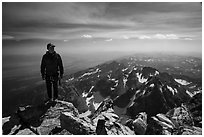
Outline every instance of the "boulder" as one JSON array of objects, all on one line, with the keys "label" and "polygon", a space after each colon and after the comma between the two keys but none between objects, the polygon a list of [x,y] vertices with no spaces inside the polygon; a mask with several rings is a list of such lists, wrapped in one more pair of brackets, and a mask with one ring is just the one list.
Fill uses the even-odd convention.
[{"label": "boulder", "polygon": [[27,128],[25,129],[21,130],[15,135],[36,135],[34,132]]},{"label": "boulder", "polygon": [[3,135],[11,135],[15,133],[15,131],[20,129],[21,125],[20,126],[20,121],[19,117],[15,114],[11,115],[13,116],[7,117],[2,119],[2,129]]},{"label": "boulder", "polygon": [[[153,132],[158,131],[163,135],[198,135],[202,134],[202,129],[198,127],[195,127],[191,115],[188,110],[183,104],[181,107],[178,107],[171,110],[166,113],[168,114],[157,114],[155,117],[154,115],[151,119],[155,122],[149,122],[148,125],[149,128],[148,131],[149,134],[156,134]],[[155,123],[161,126],[156,128],[158,129],[150,130],[154,127],[156,127],[156,126],[152,124],[152,126],[149,124],[157,122]]]},{"label": "boulder", "polygon": [[193,127],[184,127],[183,130],[182,135],[202,135],[202,128],[198,127],[197,127],[191,126]]},{"label": "boulder", "polygon": [[128,127],[121,124],[117,122],[112,122],[114,123],[111,123],[106,126],[107,130],[107,134],[110,135],[135,135],[134,131],[132,130]]},{"label": "boulder", "polygon": [[65,129],[71,133],[77,135],[83,135],[94,134],[96,129],[96,127],[95,127],[90,123],[89,123],[84,120],[77,117],[71,113],[69,112],[64,112],[66,113],[62,113],[60,117],[60,123],[62,128]]},{"label": "boulder", "polygon": [[133,122],[134,131],[136,134],[143,135],[145,134],[147,127],[147,114],[144,112],[142,112],[142,114],[141,112]]},{"label": "boulder", "polygon": [[83,113],[87,111],[88,109],[88,105],[87,107],[86,102],[85,100],[79,92],[74,86],[70,86],[66,87],[65,85],[64,90],[67,90],[65,91],[69,93],[66,93],[65,98],[66,101],[73,103],[73,104],[77,109],[79,112],[79,113]]},{"label": "boulder", "polygon": [[157,123],[163,127],[163,129],[173,129],[173,126],[169,124],[164,121],[160,121],[157,117],[152,117]]},{"label": "boulder", "polygon": [[67,111],[74,114],[77,118],[78,112],[76,108],[70,103],[62,101],[57,101],[55,102],[50,102],[36,106],[32,106],[20,107],[16,113],[11,116],[7,118],[3,118],[3,134],[19,134],[23,135],[32,134],[41,134],[45,135],[50,134],[51,131],[57,127],[60,126],[60,122],[59,118],[62,112],[67,112]]},{"label": "boulder", "polygon": [[156,116],[158,119],[159,120],[170,125],[171,126],[173,127],[171,128],[175,128],[175,126],[172,121],[163,114],[157,114]]},{"label": "boulder", "polygon": [[202,93],[197,93],[199,94],[194,95],[189,101],[187,104],[188,109],[192,115],[194,123],[195,126],[202,127]]},{"label": "boulder", "polygon": [[106,131],[108,135],[134,135],[135,133],[128,127],[119,123],[119,116],[115,114],[113,109],[112,106],[113,103],[111,99],[109,98],[108,98],[104,100],[92,116],[91,119],[92,122],[94,126],[99,126],[94,123],[97,123],[99,121],[104,121],[99,124],[103,123],[101,127],[102,127],[103,131],[102,134],[106,134]]},{"label": "boulder", "polygon": [[181,107],[175,108],[169,111],[168,111],[166,115],[171,118],[171,121],[175,123],[174,124],[178,125],[179,126],[187,125],[191,126],[195,125],[194,124],[191,114],[189,113],[187,108],[183,105]]},{"label": "boulder", "polygon": [[152,118],[151,117],[148,121],[147,129],[145,134],[148,135],[162,135],[163,133],[163,127],[156,121]]}]

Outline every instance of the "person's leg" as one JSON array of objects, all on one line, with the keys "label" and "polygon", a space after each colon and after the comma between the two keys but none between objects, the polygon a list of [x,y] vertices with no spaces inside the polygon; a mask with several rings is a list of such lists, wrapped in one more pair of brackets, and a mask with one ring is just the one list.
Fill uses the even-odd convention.
[{"label": "person's leg", "polygon": [[48,97],[50,100],[52,97],[52,84],[50,80],[51,79],[46,79],[46,84]]},{"label": "person's leg", "polygon": [[58,78],[55,78],[53,83],[54,93],[54,99],[57,99],[58,97]]}]

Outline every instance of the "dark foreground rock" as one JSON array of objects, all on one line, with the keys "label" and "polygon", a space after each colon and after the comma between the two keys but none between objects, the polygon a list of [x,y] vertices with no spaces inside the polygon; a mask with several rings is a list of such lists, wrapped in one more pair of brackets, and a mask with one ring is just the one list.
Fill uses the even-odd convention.
[{"label": "dark foreground rock", "polygon": [[67,111],[71,113],[76,114],[78,113],[77,109],[70,103],[61,101],[56,101],[58,102],[53,102],[34,107],[30,107],[19,108],[19,109],[16,113],[9,117],[8,118],[4,118],[2,122],[3,126],[2,128],[3,130],[3,134],[19,134],[23,135],[32,134],[39,134],[43,135],[54,134],[70,134],[69,132],[64,130],[65,129],[61,129],[60,122],[59,118],[62,112],[67,112]]},{"label": "dark foreground rock", "polygon": [[136,133],[134,134],[143,135],[144,135],[146,131],[147,127],[147,114],[145,112],[141,112],[141,113],[137,115],[135,120],[130,119],[130,120],[127,121],[126,125]]}]

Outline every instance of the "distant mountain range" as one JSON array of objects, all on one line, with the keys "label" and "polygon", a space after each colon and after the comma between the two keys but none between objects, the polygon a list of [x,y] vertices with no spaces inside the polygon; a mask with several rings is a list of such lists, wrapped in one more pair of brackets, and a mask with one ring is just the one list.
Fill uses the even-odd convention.
[{"label": "distant mountain range", "polygon": [[[74,108],[76,108],[80,116],[89,118],[86,124],[97,119],[99,115],[103,115],[102,121],[98,122],[102,124],[99,131],[99,125],[92,125],[94,130],[90,132],[81,132],[81,134],[100,134],[118,134],[112,131],[110,124],[104,124],[108,121],[113,123],[115,122],[120,128],[117,129],[115,124],[113,129],[123,134],[198,134],[202,133],[199,128],[201,128],[202,124],[202,78],[200,74],[202,74],[202,64],[200,59],[196,58],[175,56],[153,57],[145,56],[141,57],[137,55],[132,57],[123,58],[105,63],[70,75],[65,77],[59,89],[59,100],[72,103]],[[77,133],[76,129],[63,128],[71,134],[75,134]],[[191,128],[191,132],[185,132],[192,126],[196,128]],[[57,127],[62,128],[63,121]],[[65,112],[62,109],[63,113],[59,118],[63,117]],[[66,123],[68,127],[73,124]],[[111,109],[111,117],[108,110]],[[80,125],[80,119],[76,120]],[[68,115],[69,111],[66,111],[66,115]],[[111,119],[115,117],[114,122]],[[176,120],[173,118],[181,118]],[[183,130],[179,129],[183,126]],[[102,133],[102,126],[104,130]],[[44,116],[46,112],[42,114]],[[180,111],[183,112],[181,115]]]}]

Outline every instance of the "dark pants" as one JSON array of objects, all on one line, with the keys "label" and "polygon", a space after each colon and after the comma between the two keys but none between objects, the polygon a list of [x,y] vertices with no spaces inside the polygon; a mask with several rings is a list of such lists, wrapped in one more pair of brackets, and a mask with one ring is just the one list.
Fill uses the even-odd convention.
[{"label": "dark pants", "polygon": [[[46,84],[48,97],[49,99],[54,98],[54,99],[58,98],[58,76],[47,76],[46,79]],[[53,94],[52,92],[53,89]]]}]

